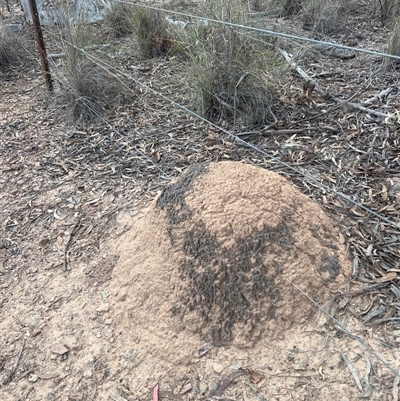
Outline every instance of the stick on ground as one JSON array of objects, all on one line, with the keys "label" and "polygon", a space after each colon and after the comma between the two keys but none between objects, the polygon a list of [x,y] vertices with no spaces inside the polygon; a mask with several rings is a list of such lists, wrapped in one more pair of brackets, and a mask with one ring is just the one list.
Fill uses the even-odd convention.
[{"label": "stick on ground", "polygon": [[2,384],[5,385],[9,384],[12,380],[17,369],[19,363],[22,356],[23,351],[25,346],[25,339],[23,339],[21,347],[16,360],[13,367],[10,372],[8,376],[3,380]]}]

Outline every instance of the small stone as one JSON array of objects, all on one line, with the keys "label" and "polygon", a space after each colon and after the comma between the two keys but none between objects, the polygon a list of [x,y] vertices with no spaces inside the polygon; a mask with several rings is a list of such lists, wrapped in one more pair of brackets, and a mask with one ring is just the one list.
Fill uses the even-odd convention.
[{"label": "small stone", "polygon": [[192,384],[190,382],[186,383],[182,388],[181,387],[180,394],[184,394],[188,392],[192,389]]},{"label": "small stone", "polygon": [[64,344],[59,343],[57,344],[52,345],[51,350],[51,352],[56,353],[54,354],[63,355],[70,351],[68,350],[70,349],[66,348]]},{"label": "small stone", "polygon": [[207,384],[206,384],[202,382],[201,381],[199,387],[200,393],[201,395],[205,395],[207,393],[208,389],[208,388]]},{"label": "small stone", "polygon": [[104,319],[103,318],[99,316],[98,318],[97,316],[96,322],[99,324],[103,324],[104,323]]},{"label": "small stone", "polygon": [[42,331],[40,328],[35,328],[32,333],[32,337],[35,337],[39,335]]},{"label": "small stone", "polygon": [[222,372],[224,368],[221,364],[215,363],[212,365],[213,371],[217,374],[223,373]]},{"label": "small stone", "polygon": [[106,319],[104,322],[105,325],[111,325],[112,323],[112,319],[110,318],[111,319]]},{"label": "small stone", "polygon": [[29,375],[28,381],[32,383],[34,383],[38,380],[38,376],[34,374],[33,373],[30,377]]},{"label": "small stone", "polygon": [[101,313],[102,312],[108,312],[109,308],[109,304],[108,303],[104,303],[100,305],[96,310],[96,311]]},{"label": "small stone", "polygon": [[91,370],[85,370],[83,373],[83,377],[86,378],[91,378],[93,374]]},{"label": "small stone", "polygon": [[38,326],[40,325],[41,321],[41,320],[39,315],[35,315],[32,317],[32,321],[33,325]]}]

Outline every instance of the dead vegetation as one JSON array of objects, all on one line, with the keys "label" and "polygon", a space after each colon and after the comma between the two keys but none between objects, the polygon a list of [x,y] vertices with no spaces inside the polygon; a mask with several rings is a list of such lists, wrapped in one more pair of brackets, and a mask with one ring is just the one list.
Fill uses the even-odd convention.
[{"label": "dead vegetation", "polygon": [[96,38],[91,29],[81,22],[73,22],[69,19],[64,25],[55,30],[54,34],[61,39],[59,48],[62,52],[62,65],[54,64],[57,80],[60,84],[54,99],[59,108],[59,114],[69,122],[85,124],[94,120],[104,119],[109,111],[119,105],[123,99],[124,88],[115,76],[111,75],[94,60],[88,59],[81,51],[96,42]]},{"label": "dead vegetation", "polygon": [[382,26],[391,25],[396,24],[396,21],[399,15],[399,2],[396,0],[377,0],[379,1]]},{"label": "dead vegetation", "polygon": [[271,116],[270,111],[273,106],[272,83],[269,79],[266,69],[269,64],[273,64],[272,56],[267,51],[258,49],[248,37],[228,27],[212,26],[202,41],[199,40],[192,56],[192,75],[194,79],[195,89],[199,96],[197,102],[203,115],[215,121],[228,120],[233,121],[236,117],[246,126],[252,127],[265,125]]},{"label": "dead vegetation", "polygon": [[16,35],[8,28],[4,25],[0,24],[0,71],[4,72],[6,70],[18,64],[22,57],[24,52],[18,39]]},{"label": "dead vegetation", "polygon": [[176,41],[170,32],[168,24],[163,13],[155,10],[137,7],[133,15],[133,20],[134,32],[142,55],[147,58],[160,57],[171,55],[175,49]]},{"label": "dead vegetation", "polygon": [[340,30],[342,21],[341,16],[347,0],[304,0],[302,3],[302,10],[303,28],[307,30],[312,30],[322,34],[327,35]]},{"label": "dead vegetation", "polygon": [[134,30],[134,16],[135,8],[131,5],[124,3],[116,2],[112,2],[110,7],[107,11],[104,16],[104,27],[113,35],[118,38],[123,37],[127,35],[132,34]]}]

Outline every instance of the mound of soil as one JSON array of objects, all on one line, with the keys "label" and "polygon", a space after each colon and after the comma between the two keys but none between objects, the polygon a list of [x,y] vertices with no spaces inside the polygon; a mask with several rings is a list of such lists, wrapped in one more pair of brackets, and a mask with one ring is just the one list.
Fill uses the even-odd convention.
[{"label": "mound of soil", "polygon": [[249,165],[233,162],[221,162],[208,165],[195,165],[165,189],[154,202],[134,224],[130,232],[119,245],[120,259],[113,273],[112,290],[116,300],[114,313],[119,314],[119,333],[137,342],[145,342],[149,350],[163,355],[172,346],[181,354],[193,354],[205,341],[218,346],[231,344],[240,347],[254,346],[260,340],[284,335],[295,325],[300,325],[315,314],[315,308],[292,284],[293,282],[315,300],[322,303],[330,297],[332,292],[343,286],[349,271],[349,265],[344,247],[339,242],[338,232],[318,205],[299,192],[278,174]]}]

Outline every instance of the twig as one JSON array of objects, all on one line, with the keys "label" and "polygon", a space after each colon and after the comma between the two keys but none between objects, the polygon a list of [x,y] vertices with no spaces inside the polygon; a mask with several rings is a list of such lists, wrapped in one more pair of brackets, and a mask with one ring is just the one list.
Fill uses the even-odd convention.
[{"label": "twig", "polygon": [[22,342],[22,344],[16,360],[13,367],[10,372],[8,376],[3,380],[2,384],[4,385],[8,385],[11,381],[17,369],[19,363],[22,356],[23,351],[25,346],[25,337]]},{"label": "twig", "polygon": [[334,299],[342,297],[351,297],[360,295],[373,291],[375,291],[383,287],[387,286],[387,283],[377,283],[379,284],[374,284],[370,286],[357,290],[350,292],[341,293],[335,294]]},{"label": "twig", "polygon": [[276,129],[271,129],[271,130],[251,131],[239,133],[236,134],[238,137],[254,135],[259,134],[257,135],[277,134],[290,134],[304,132],[304,129],[280,129],[282,130]]},{"label": "twig", "polygon": [[364,347],[367,351],[397,376],[400,377],[400,373],[393,368],[376,353],[370,346],[365,343],[357,336],[351,333],[347,328],[328,312],[306,293],[300,288],[296,284],[292,283],[293,286],[300,292],[315,306],[335,323],[344,333]]},{"label": "twig", "polygon": [[[376,115],[374,116],[385,118],[389,118],[391,117],[390,114],[383,113],[369,108],[367,108],[358,103],[346,102],[346,106],[347,105],[351,108],[359,110],[369,114]],[[331,98],[336,101],[340,101],[340,99],[333,97]]]},{"label": "twig", "polygon": [[210,391],[210,396],[213,397],[220,397],[225,389],[236,379],[241,376],[249,374],[248,370],[244,369],[240,369],[230,374],[226,377],[220,381],[215,389]]},{"label": "twig", "polygon": [[110,397],[115,401],[127,401],[127,400],[115,392],[116,391],[110,390],[109,393],[109,397]]},{"label": "twig", "polygon": [[65,246],[64,252],[63,265],[64,271],[67,271],[67,264],[68,266],[67,255],[69,246],[72,244],[73,238],[79,229],[81,225],[81,220],[79,219],[74,226],[72,230],[68,241]]},{"label": "twig", "polygon": [[372,97],[367,99],[366,100],[361,102],[362,107],[363,106],[366,106],[371,104],[375,102],[377,100],[381,100],[381,98],[389,94],[393,89],[393,87],[389,87],[381,91]]},{"label": "twig", "polygon": [[240,78],[235,87],[234,96],[234,133],[236,133],[236,127],[237,109],[237,90],[239,86],[244,80],[248,75],[250,73],[245,72]]}]

